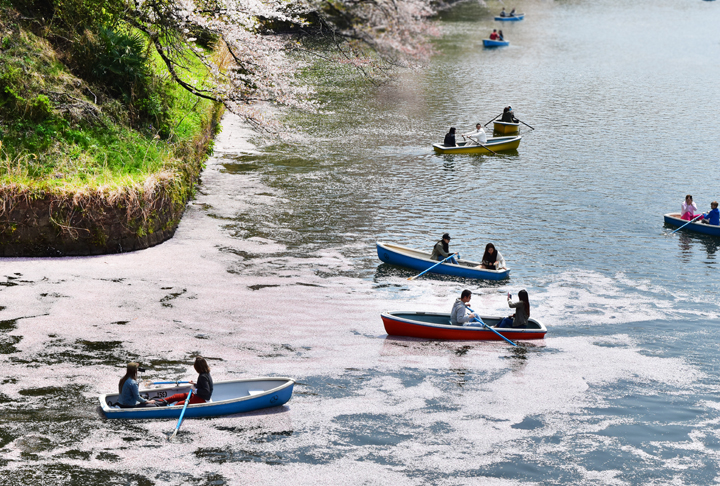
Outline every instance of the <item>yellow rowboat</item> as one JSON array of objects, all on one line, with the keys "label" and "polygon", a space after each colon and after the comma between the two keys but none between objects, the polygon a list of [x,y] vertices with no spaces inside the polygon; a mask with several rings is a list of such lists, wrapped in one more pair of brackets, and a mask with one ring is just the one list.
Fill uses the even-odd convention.
[{"label": "yellow rowboat", "polygon": [[519,123],[511,123],[499,121],[494,121],[494,133],[501,134],[505,135],[518,133],[519,129]]},{"label": "yellow rowboat", "polygon": [[[491,152],[481,146],[476,145],[472,142],[468,146],[465,142],[461,142],[455,147],[447,147],[440,143],[436,143],[432,145],[436,152],[446,154],[487,154],[491,155]],[[513,150],[518,149],[522,136],[508,136],[506,137],[496,137],[488,138],[487,143],[484,145],[494,152]]]}]

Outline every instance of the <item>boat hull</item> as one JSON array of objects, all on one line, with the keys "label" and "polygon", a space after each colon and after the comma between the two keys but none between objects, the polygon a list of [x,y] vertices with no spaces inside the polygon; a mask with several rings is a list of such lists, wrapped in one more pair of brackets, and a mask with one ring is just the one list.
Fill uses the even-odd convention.
[{"label": "boat hull", "polygon": [[[493,155],[486,148],[476,145],[466,146],[465,142],[461,142],[455,147],[446,147],[440,143],[433,144],[433,148],[437,153],[448,154],[482,154]],[[485,146],[495,152],[515,150],[519,147],[522,136],[510,136],[508,137],[495,137],[489,138]]]},{"label": "boat hull", "polygon": [[[376,246],[379,259],[386,263],[420,271],[424,271],[438,263],[430,259],[431,253],[422,252],[390,243],[385,243],[377,242]],[[500,270],[490,270],[473,268],[467,265],[477,266],[480,262],[475,262],[459,259],[460,266],[450,263],[443,263],[432,269],[429,273],[433,273],[457,277],[486,280],[501,280],[509,277],[510,269]]]},{"label": "boat hull", "polygon": [[509,45],[509,41],[499,41],[487,39],[483,39],[483,43],[484,47],[488,48],[489,47],[496,47],[507,46]]},{"label": "boat hull", "polygon": [[509,134],[514,134],[519,132],[519,123],[511,123],[498,121],[494,121],[494,133],[506,135]]},{"label": "boat hull", "polygon": [[[383,312],[381,316],[386,332],[391,336],[401,336],[426,339],[449,340],[499,341],[503,339],[495,333],[483,327],[473,327],[454,326],[449,324],[450,314],[442,313],[408,312],[394,312]],[[495,328],[502,318],[495,316],[481,316],[482,320],[493,328],[503,336],[511,340],[531,340],[544,339],[547,330],[543,324],[534,319],[529,319],[528,328],[519,329],[509,328]]]},{"label": "boat hull", "polygon": [[[691,232],[713,236],[720,237],[720,226],[710,225],[698,222],[692,222],[684,227],[682,231],[686,231]],[[664,215],[664,222],[669,225],[676,227],[680,227],[689,222],[681,219],[679,213],[669,213]]]},{"label": "boat hull", "polygon": [[[188,404],[184,417],[208,417],[242,413],[282,405],[288,402],[292,396],[294,381],[288,378],[266,377],[242,380],[235,380],[218,382],[214,384],[213,401],[205,403]],[[118,393],[99,395],[100,405],[105,416],[109,419],[161,419],[178,418],[183,409],[180,405],[164,407],[126,408],[115,408],[109,405],[107,401],[114,403],[117,399]],[[190,390],[189,386],[167,386],[140,390],[141,396],[150,400],[168,397],[176,393],[186,393]]]},{"label": "boat hull", "polygon": [[524,19],[524,14],[517,14],[511,17],[506,16],[506,17],[497,16],[495,17],[495,21],[500,21],[507,22],[520,21]]}]

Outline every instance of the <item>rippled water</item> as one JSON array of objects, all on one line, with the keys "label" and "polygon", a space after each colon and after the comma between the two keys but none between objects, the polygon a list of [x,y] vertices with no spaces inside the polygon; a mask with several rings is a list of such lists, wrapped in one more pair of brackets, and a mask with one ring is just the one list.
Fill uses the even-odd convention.
[{"label": "rippled water", "polygon": [[[172,241],[134,254],[55,259],[7,259],[0,261],[0,359],[6,372],[0,387],[0,484],[253,484],[292,480],[298,484],[711,484],[719,479],[720,417],[716,328],[720,325],[717,274],[717,239],[671,232],[663,226],[662,213],[678,210],[685,193],[692,193],[702,210],[717,198],[720,11],[712,1],[517,1],[527,19],[501,27],[512,44],[506,49],[484,50],[480,41],[496,26],[489,12],[471,1],[445,14],[439,21],[446,35],[435,44],[439,53],[427,68],[387,85],[322,91],[331,115],[296,115],[290,120],[306,128],[304,143],[255,149],[241,141],[247,132],[229,117],[199,191]],[[96,394],[115,389],[127,360],[138,359],[149,368],[144,378],[192,378],[192,356],[207,356],[215,379],[284,374],[298,380],[293,399],[284,407],[238,416],[186,421],[175,441],[168,443],[173,421],[107,421],[97,413]],[[513,350],[503,343],[431,342],[386,337],[378,314],[385,309],[447,310],[463,288],[472,288],[474,309],[493,314],[507,312],[504,292],[528,289],[534,316],[549,326],[548,339]],[[429,277],[408,283],[409,272],[379,263],[373,246],[378,239],[427,249],[446,230],[463,257],[478,259],[486,242],[495,242],[513,270],[508,282],[490,283]],[[462,131],[494,117],[508,103],[528,125],[518,152],[500,156],[437,156],[429,148],[452,124]]]}]

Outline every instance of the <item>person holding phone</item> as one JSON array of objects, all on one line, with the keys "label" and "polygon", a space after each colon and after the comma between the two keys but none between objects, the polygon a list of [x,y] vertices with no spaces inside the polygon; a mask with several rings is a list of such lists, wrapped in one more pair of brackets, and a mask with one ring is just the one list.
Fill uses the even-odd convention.
[{"label": "person holding phone", "polygon": [[519,301],[515,302],[512,301],[511,293],[508,293],[507,301],[510,308],[515,308],[516,310],[515,315],[504,318],[498,325],[497,328],[526,328],[530,315],[530,306],[527,291],[524,289],[519,291],[518,296]]}]

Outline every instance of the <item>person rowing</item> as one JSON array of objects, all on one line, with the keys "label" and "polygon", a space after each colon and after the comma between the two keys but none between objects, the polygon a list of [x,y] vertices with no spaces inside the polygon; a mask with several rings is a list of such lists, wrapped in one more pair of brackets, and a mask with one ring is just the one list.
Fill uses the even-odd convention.
[{"label": "person rowing", "polygon": [[493,30],[489,37],[490,40],[498,40],[499,36],[498,37],[497,31],[498,30],[494,29]]},{"label": "person rowing", "polygon": [[455,257],[456,253],[450,253],[449,249],[449,245],[451,238],[447,232],[442,236],[441,240],[436,243],[434,247],[430,259],[437,261],[442,261],[449,257],[453,255],[449,262],[457,265],[458,263]]},{"label": "person rowing", "polygon": [[485,145],[487,142],[487,136],[482,124],[478,123],[476,125],[476,130],[465,133],[461,135],[466,141],[466,146],[469,146],[473,144],[478,145]]},{"label": "person rowing", "polygon": [[503,8],[499,16],[502,17],[506,17],[507,15],[506,10],[505,12],[505,8]]},{"label": "person rowing", "polygon": [[510,123],[518,123],[519,121],[518,119],[514,117],[514,113],[513,110],[511,106],[508,106],[504,108],[501,120],[501,122]]},{"label": "person rowing", "polygon": [[[462,291],[460,298],[456,299],[451,312],[451,320],[450,318],[451,325],[460,326],[469,326],[473,325],[476,314],[470,313],[467,307],[471,299],[472,294],[471,291],[466,289]],[[481,325],[479,322],[475,325]]]},{"label": "person rowing", "polygon": [[[211,399],[214,387],[212,378],[210,374],[210,368],[205,358],[201,357],[196,357],[193,367],[199,373],[197,384],[191,380],[189,383],[195,386],[194,392],[190,399],[189,404],[204,403]],[[179,393],[158,401],[158,406],[167,406],[174,403],[176,405],[184,405],[185,401],[188,397],[188,393]]]}]

